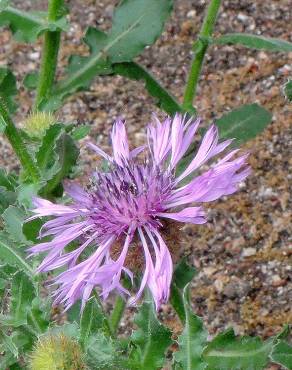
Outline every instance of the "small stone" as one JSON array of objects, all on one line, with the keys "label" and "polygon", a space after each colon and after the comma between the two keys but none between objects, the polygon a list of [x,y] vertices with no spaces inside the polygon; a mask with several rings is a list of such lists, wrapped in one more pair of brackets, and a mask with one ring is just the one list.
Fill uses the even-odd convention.
[{"label": "small stone", "polygon": [[194,10],[190,10],[187,14],[187,18],[194,18],[196,15],[196,10],[192,9]]},{"label": "small stone", "polygon": [[245,257],[249,257],[255,255],[257,253],[256,248],[250,247],[243,249],[242,256]]},{"label": "small stone", "polygon": [[38,60],[40,58],[40,54],[37,50],[36,52],[33,52],[29,54],[29,58],[34,61]]}]

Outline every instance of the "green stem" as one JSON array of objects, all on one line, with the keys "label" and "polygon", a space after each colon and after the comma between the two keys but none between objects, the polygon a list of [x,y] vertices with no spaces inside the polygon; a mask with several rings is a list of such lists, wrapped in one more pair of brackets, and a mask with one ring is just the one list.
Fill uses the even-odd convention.
[{"label": "green stem", "polygon": [[201,71],[204,59],[208,46],[208,38],[212,35],[214,28],[217,16],[221,2],[221,0],[211,0],[209,5],[207,11],[198,39],[194,45],[196,47],[197,45],[197,50],[192,62],[185,91],[183,105],[184,110],[188,110],[193,107],[193,103],[196,93],[197,86]]},{"label": "green stem", "polygon": [[[37,91],[34,105],[34,109],[37,110],[42,100],[50,95],[53,86],[57,64],[61,33],[60,31],[46,31],[44,35],[44,41],[42,55],[42,59],[40,69]],[[63,3],[63,0],[49,0],[48,9],[48,21],[57,21],[59,14],[59,10]]]},{"label": "green stem", "polygon": [[125,309],[126,307],[126,301],[120,296],[119,295],[116,299],[114,307],[110,317],[110,321],[111,329],[113,336],[115,336]]},{"label": "green stem", "polygon": [[15,153],[19,159],[19,160],[26,172],[31,178],[34,183],[37,183],[40,179],[40,174],[38,169],[35,163],[29,153],[18,131],[10,117],[5,107],[5,103],[0,99],[0,120],[4,127],[4,132],[14,150]]}]

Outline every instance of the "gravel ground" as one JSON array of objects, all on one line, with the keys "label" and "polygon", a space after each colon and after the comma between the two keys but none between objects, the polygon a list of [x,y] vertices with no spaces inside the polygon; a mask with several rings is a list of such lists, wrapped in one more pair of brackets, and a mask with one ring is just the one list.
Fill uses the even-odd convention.
[{"label": "gravel ground", "polygon": [[[292,74],[292,54],[270,53],[249,50],[234,46],[211,47],[207,57],[198,93],[197,103],[198,111],[207,123],[230,109],[246,103],[258,102],[273,113],[273,122],[262,135],[243,147],[251,152],[250,161],[253,172],[238,194],[214,203],[209,208],[209,223],[204,226],[184,226],[185,237],[182,242],[184,253],[199,271],[192,288],[192,300],[195,311],[203,317],[211,334],[233,324],[237,333],[255,334],[268,337],[278,332],[285,323],[292,322],[291,300],[292,296],[291,277],[291,228],[292,109],[283,96],[281,87]],[[118,77],[102,77],[95,80],[89,91],[79,93],[69,100],[58,114],[60,118],[70,122],[78,120],[92,125],[91,137],[108,149],[108,133],[114,119],[119,115],[127,119],[130,137],[133,144],[140,144],[145,138],[144,129],[151,116],[151,112],[157,110],[141,84]],[[153,72],[168,89],[181,101],[191,57],[191,46],[200,27],[205,7],[205,0],[181,0],[175,2],[175,9],[162,36],[153,47],[147,49],[138,60]],[[225,0],[221,9],[215,33],[246,32],[292,40],[291,4],[289,0],[257,1]],[[71,10],[71,29],[64,39],[60,59],[60,75],[70,54],[86,50],[79,40],[88,25],[97,25],[105,31],[110,27],[114,1],[75,0],[69,2]],[[8,64],[16,72],[18,82],[39,63],[40,45],[25,45],[14,42],[8,30],[0,33],[0,65]],[[31,95],[20,86],[20,110],[16,118],[19,124],[31,108]],[[10,151],[9,145],[3,140],[1,144],[2,155],[1,164],[17,169],[17,163]],[[162,318],[178,332],[180,327],[167,304],[162,310]],[[89,171],[96,157],[83,150],[81,159],[85,172]],[[17,6],[27,8],[30,3],[17,0]],[[40,8],[45,4],[39,1],[34,3]]]}]

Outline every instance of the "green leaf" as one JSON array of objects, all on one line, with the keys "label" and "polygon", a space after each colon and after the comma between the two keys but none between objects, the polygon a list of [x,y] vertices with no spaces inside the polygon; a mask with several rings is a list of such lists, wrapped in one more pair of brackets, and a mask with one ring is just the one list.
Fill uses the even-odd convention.
[{"label": "green leaf", "polygon": [[212,342],[210,342],[204,351],[203,355],[204,359],[208,364],[208,369],[213,370],[262,370],[268,362],[268,357],[273,345],[272,341],[263,342],[257,337],[244,337],[236,338],[232,328],[224,333],[222,333],[215,337]]},{"label": "green leaf", "polygon": [[38,72],[33,72],[26,74],[26,75],[23,81],[23,85],[29,90],[31,90],[36,89],[38,82],[39,75]]},{"label": "green leaf", "polygon": [[63,133],[57,141],[56,144],[56,152],[55,150],[57,160],[52,167],[52,173],[54,173],[53,177],[47,183],[47,184],[43,190],[43,194],[50,194],[56,189],[63,179],[67,177],[72,169],[76,164],[79,155],[79,151],[70,135]]},{"label": "green leaf", "polygon": [[174,271],[173,278],[173,283],[180,289],[184,289],[187,284],[190,283],[196,274],[196,269],[192,266],[188,264],[186,258],[183,258],[176,267]]},{"label": "green leaf", "polygon": [[292,102],[292,80],[290,81],[288,81],[284,86],[284,93],[286,97],[289,102]]},{"label": "green leaf", "polygon": [[128,360],[122,356],[120,349],[118,347],[118,343],[110,338],[105,336],[103,332],[99,332],[90,337],[88,343],[86,351],[86,357],[88,365],[91,370],[106,370],[110,369],[121,370],[127,370],[132,369]]},{"label": "green leaf", "polygon": [[188,283],[192,280],[196,273],[195,268],[189,265],[186,261],[186,259],[182,259],[176,267],[174,271],[172,283],[171,288],[170,302],[177,313],[182,322],[185,322],[185,308],[182,291]]},{"label": "green leaf", "polygon": [[153,302],[144,302],[134,320],[139,329],[133,332],[131,339],[132,342],[135,346],[135,351],[132,352],[133,359],[137,361],[141,370],[157,369],[162,367],[165,360],[165,352],[172,342],[170,330],[161,324],[157,318]]},{"label": "green leaf", "polygon": [[18,186],[16,190],[17,200],[18,204],[22,206],[27,210],[27,209],[31,209],[32,205],[32,198],[37,195],[38,192],[41,186],[41,183],[36,184],[26,183],[22,183],[22,184]]},{"label": "green leaf", "polygon": [[251,48],[275,52],[288,52],[292,51],[292,43],[281,39],[271,38],[260,36],[250,34],[240,33],[234,33],[232,34],[226,34],[219,37],[212,41],[216,44],[238,44],[246,47]]},{"label": "green leaf", "polygon": [[1,12],[7,8],[9,4],[10,0],[0,0],[0,12]]},{"label": "green leaf", "polygon": [[202,358],[203,350],[206,344],[207,337],[207,333],[204,329],[202,320],[197,316],[193,313],[189,301],[189,288],[187,285],[184,289],[183,298],[185,313],[185,326],[183,332],[179,337],[178,344],[179,342],[179,349],[174,355],[175,361],[181,364],[184,370],[202,370],[206,369],[207,365]]},{"label": "green leaf", "polygon": [[71,133],[72,138],[77,141],[82,139],[86,137],[90,131],[91,129],[92,128],[88,125],[82,125],[82,126],[74,128]]},{"label": "green leaf", "polygon": [[87,303],[82,314],[80,321],[80,340],[82,345],[86,348],[88,344],[89,338],[97,333],[98,331],[103,329],[105,322],[105,318],[101,308],[95,297],[92,297]]},{"label": "green leaf", "polygon": [[247,104],[249,105],[244,105],[237,109],[231,111],[225,114],[220,118],[216,120],[216,124],[219,129],[220,138],[225,139],[236,138],[236,144],[238,145],[251,139],[255,137],[262,132],[271,121],[272,117],[271,113],[266,110],[262,107],[257,104]]},{"label": "green leaf", "polygon": [[8,235],[2,231],[1,233],[0,231],[0,261],[4,262],[9,264],[16,265],[20,268],[25,270],[30,276],[33,276],[33,271],[32,269],[26,261],[25,259],[26,257],[18,247],[11,241],[9,239]]},{"label": "green leaf", "polygon": [[2,216],[5,225],[5,229],[8,233],[11,240],[17,243],[26,244],[27,244],[27,240],[24,234],[23,233],[23,224],[26,217],[26,213],[20,208],[18,208],[14,206],[9,206],[5,211]]},{"label": "green leaf", "polygon": [[55,157],[56,143],[60,136],[63,131],[63,126],[60,124],[54,124],[47,129],[42,139],[42,142],[36,154],[36,157],[37,163],[40,169],[43,170],[47,171],[49,169],[48,168],[52,167],[55,161]]},{"label": "green leaf", "polygon": [[10,313],[11,321],[10,325],[17,327],[23,325],[27,323],[27,316],[29,311],[31,307],[32,302],[36,295],[35,288],[32,281],[28,275],[23,271],[19,271],[12,277],[11,288],[11,294]]},{"label": "green leaf", "polygon": [[283,366],[289,370],[292,370],[292,348],[289,344],[284,341],[280,340],[273,348],[273,350],[270,356],[271,360],[272,361]]},{"label": "green leaf", "polygon": [[[16,112],[15,111],[17,107],[17,106],[14,100],[15,95],[17,94],[16,79],[12,72],[7,68],[4,68],[0,67],[0,100],[1,98],[3,102],[4,100],[5,105],[10,113]],[[3,132],[5,129],[5,125],[3,121],[4,120],[0,120],[0,132]],[[1,12],[0,14],[0,19],[1,17]]]},{"label": "green leaf", "polygon": [[0,185],[1,187],[5,187],[8,190],[14,191],[15,187],[15,181],[13,177],[7,173],[4,169],[0,168]]},{"label": "green leaf", "polygon": [[[48,105],[57,107],[65,96],[78,90],[87,88],[91,80],[97,75],[102,75],[112,73],[111,64],[119,62],[129,62],[141,52],[146,46],[154,43],[161,33],[165,22],[172,8],[172,0],[149,0],[146,2],[143,0],[122,0],[115,12],[111,29],[108,34],[93,28],[89,28],[84,39],[90,50],[90,55],[86,57],[74,56],[70,58],[67,77],[58,83],[52,100],[47,102]],[[57,94],[59,101],[55,98]]]},{"label": "green leaf", "polygon": [[2,214],[10,205],[14,204],[16,200],[16,196],[15,192],[9,191],[7,191],[4,187],[0,186],[0,214]]},{"label": "green leaf", "polygon": [[123,63],[118,63],[113,65],[113,73],[135,80],[139,81],[143,81],[147,90],[154,99],[155,97],[156,105],[162,109],[168,114],[173,116],[177,112],[182,112],[182,108],[173,96],[156,80],[154,76],[143,67],[137,63],[133,62],[127,62]]},{"label": "green leaf", "polygon": [[51,305],[49,299],[46,300],[47,305],[42,301],[41,301],[39,297],[37,297],[33,299],[32,304],[28,312],[27,319],[27,324],[30,329],[30,331],[35,332],[36,332],[36,335],[42,334],[42,333],[46,332],[49,326],[50,322]]},{"label": "green leaf", "polygon": [[11,352],[11,353],[16,359],[18,356],[18,349],[13,340],[12,336],[9,335],[9,337],[0,327],[0,342],[3,350],[5,350]]},{"label": "green leaf", "polygon": [[68,26],[65,17],[61,17],[56,22],[48,21],[46,12],[28,12],[16,9],[16,8],[8,6],[0,13],[0,26],[4,26],[9,25],[10,28],[16,40],[20,42],[35,42],[42,33],[46,31],[68,31]]}]

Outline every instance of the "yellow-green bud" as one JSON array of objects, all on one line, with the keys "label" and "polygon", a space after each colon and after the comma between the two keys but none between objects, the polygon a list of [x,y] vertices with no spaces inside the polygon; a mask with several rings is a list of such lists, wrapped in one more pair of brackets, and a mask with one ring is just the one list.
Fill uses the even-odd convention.
[{"label": "yellow-green bud", "polygon": [[40,112],[36,111],[36,112],[31,113],[27,118],[24,123],[24,129],[30,137],[41,137],[48,128],[52,125],[57,122],[56,118],[52,113],[48,112]]},{"label": "yellow-green bud", "polygon": [[54,335],[40,337],[30,357],[29,362],[29,369],[34,370],[83,370],[87,369],[84,360],[84,356],[78,343],[72,339],[62,334]]}]

